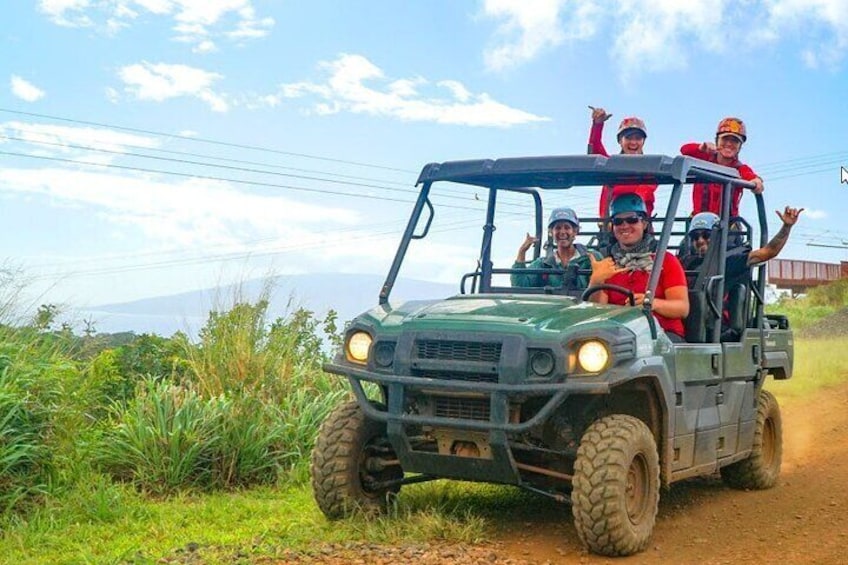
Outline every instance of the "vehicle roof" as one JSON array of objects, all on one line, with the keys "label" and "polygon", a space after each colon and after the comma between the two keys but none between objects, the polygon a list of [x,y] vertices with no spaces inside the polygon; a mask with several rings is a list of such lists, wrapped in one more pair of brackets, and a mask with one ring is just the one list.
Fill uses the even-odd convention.
[{"label": "vehicle roof", "polygon": [[560,155],[510,158],[451,161],[440,163],[430,163],[424,166],[416,184],[439,181],[449,181],[485,187],[509,188],[536,187],[547,189],[560,189],[575,186],[593,186],[609,184],[672,184],[678,182],[689,183],[701,181],[743,183],[736,169],[685,156],[647,155],[615,155],[608,157],[597,155]]}]

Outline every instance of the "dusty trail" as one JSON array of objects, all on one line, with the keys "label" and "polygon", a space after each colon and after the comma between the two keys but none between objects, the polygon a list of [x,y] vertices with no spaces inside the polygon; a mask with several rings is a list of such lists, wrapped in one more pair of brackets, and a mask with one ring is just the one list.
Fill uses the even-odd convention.
[{"label": "dusty trail", "polygon": [[[764,491],[735,491],[724,486],[718,478],[692,480],[676,484],[663,495],[651,546],[645,553],[625,558],[612,559],[587,554],[581,546],[570,520],[570,511],[546,506],[535,521],[503,524],[500,539],[505,548],[499,554],[534,563],[614,563],[631,564],[666,563],[730,564],[741,563],[848,563],[848,384],[823,390],[808,399],[781,402],[784,429],[784,455],[780,481],[775,488]],[[766,387],[779,393],[780,383],[769,382]]]},{"label": "dusty trail", "polygon": [[[724,486],[719,478],[697,479],[674,484],[670,491],[663,492],[652,542],[644,553],[624,558],[601,557],[587,553],[580,543],[572,523],[570,508],[541,497],[527,497],[534,510],[499,514],[493,543],[474,546],[438,543],[389,547],[363,543],[335,544],[321,547],[310,554],[292,552],[281,560],[261,561],[269,563],[340,565],[356,564],[387,565],[410,563],[417,565],[466,564],[502,565],[615,563],[625,565],[666,563],[671,564],[823,564],[848,563],[848,383],[832,388],[824,389],[803,400],[781,401],[784,436],[784,454],[780,481],[775,488],[763,491],[737,491]],[[781,383],[767,382],[767,388],[779,395]]]}]

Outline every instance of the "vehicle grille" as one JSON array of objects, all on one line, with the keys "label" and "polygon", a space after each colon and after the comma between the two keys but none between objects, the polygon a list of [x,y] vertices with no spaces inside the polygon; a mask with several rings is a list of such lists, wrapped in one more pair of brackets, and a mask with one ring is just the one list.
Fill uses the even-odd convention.
[{"label": "vehicle grille", "polygon": [[490,418],[490,403],[488,398],[464,398],[442,397],[433,397],[434,402],[435,416],[439,417],[488,421]]},{"label": "vehicle grille", "polygon": [[425,371],[413,370],[412,372],[414,376],[441,380],[446,380],[475,382],[498,383],[498,373],[469,373],[459,372],[439,371],[429,370]]},{"label": "vehicle grille", "polygon": [[500,360],[501,352],[501,343],[434,340],[422,340],[417,342],[417,358],[422,359],[431,359],[461,361],[474,361],[496,363]]}]

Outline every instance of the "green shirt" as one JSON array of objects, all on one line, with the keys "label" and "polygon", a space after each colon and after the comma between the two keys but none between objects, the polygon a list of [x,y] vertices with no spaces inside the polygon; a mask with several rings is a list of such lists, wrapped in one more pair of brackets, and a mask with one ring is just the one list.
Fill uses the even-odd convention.
[{"label": "green shirt", "polygon": [[[512,273],[510,277],[512,286],[519,287],[562,287],[564,282],[563,275],[556,273],[530,273],[526,274],[520,273]],[[517,262],[513,264],[513,269],[535,269],[539,268],[558,269],[565,269],[557,256],[551,257],[539,257],[528,264],[523,262]],[[584,269],[591,269],[591,263],[589,257],[590,252],[599,260],[598,253],[582,248],[575,247],[575,254],[568,263],[567,268],[571,270]],[[570,276],[566,272],[567,286],[574,289],[585,289],[588,285],[589,276],[578,274]]]}]

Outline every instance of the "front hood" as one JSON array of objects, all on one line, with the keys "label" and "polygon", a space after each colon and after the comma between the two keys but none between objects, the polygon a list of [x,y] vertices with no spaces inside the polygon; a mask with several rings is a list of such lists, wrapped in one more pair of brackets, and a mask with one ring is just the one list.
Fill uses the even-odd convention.
[{"label": "front hood", "polygon": [[390,305],[378,307],[361,316],[359,320],[368,321],[388,332],[426,330],[442,330],[521,333],[526,335],[553,332],[560,334],[565,330],[583,328],[591,324],[629,325],[636,320],[645,320],[640,309],[628,307],[599,305],[562,296],[527,295],[505,295],[458,295],[444,300],[407,302],[393,309]]}]

